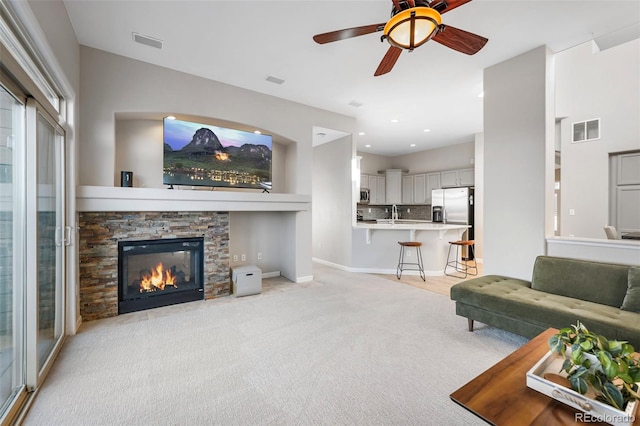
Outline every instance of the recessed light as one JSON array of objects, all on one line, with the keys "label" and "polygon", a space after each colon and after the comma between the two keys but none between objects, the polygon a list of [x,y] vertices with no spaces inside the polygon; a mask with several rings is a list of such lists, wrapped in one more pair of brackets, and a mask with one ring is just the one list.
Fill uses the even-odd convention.
[{"label": "recessed light", "polygon": [[322,132],[320,132],[315,135],[322,137],[326,136],[326,133]]},{"label": "recessed light", "polygon": [[164,117],[169,120],[175,120],[176,118],[175,116],[171,115]]},{"label": "recessed light", "polygon": [[429,132],[432,130],[430,129],[426,128],[428,129],[424,129],[424,132]]},{"label": "recessed light", "polygon": [[396,123],[400,120],[396,119],[392,119],[391,121],[392,123]]},{"label": "recessed light", "polygon": [[257,130],[256,131],[255,129],[254,134],[262,134],[261,131]]},{"label": "recessed light", "polygon": [[360,136],[364,136],[365,134],[365,132],[360,132],[358,133]]},{"label": "recessed light", "polygon": [[414,147],[417,145],[415,144],[410,144],[410,147]]},{"label": "recessed light", "polygon": [[370,144],[366,144],[365,146],[366,148],[370,148],[372,146]]},{"label": "recessed light", "polygon": [[484,91],[483,91],[479,93],[478,96],[479,98],[483,98],[484,96]]}]

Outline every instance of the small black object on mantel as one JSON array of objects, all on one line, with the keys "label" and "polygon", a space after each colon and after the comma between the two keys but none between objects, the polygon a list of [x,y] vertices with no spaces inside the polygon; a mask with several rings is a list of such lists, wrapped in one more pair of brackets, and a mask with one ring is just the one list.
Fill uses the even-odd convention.
[{"label": "small black object on mantel", "polygon": [[133,172],[129,171],[121,171],[121,187],[132,187],[133,185]]}]

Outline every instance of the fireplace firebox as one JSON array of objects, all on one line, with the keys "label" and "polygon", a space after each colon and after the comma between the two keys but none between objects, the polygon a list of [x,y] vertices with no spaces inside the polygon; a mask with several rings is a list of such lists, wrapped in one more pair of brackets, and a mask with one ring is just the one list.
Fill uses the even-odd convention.
[{"label": "fireplace firebox", "polygon": [[118,241],[118,314],[121,314],[175,304],[204,299],[203,272],[204,238],[181,238],[179,239],[169,239],[126,241]]}]

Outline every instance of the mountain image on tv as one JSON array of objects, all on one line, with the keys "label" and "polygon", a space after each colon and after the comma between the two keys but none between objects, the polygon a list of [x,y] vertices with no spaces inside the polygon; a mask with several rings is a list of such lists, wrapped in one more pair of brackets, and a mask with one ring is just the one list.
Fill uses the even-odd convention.
[{"label": "mountain image on tv", "polygon": [[272,163],[272,136],[184,121],[164,119],[164,128],[163,183],[167,185],[187,185],[246,188],[271,189]]}]

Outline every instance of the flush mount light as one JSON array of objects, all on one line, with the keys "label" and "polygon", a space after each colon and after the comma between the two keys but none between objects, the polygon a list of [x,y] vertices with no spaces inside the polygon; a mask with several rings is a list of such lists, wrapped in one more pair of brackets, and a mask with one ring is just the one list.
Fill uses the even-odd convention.
[{"label": "flush mount light", "polygon": [[438,29],[441,24],[441,16],[439,12],[429,7],[413,7],[399,12],[388,21],[383,30],[382,40],[386,39],[393,46],[411,51],[429,40],[436,34]]}]

